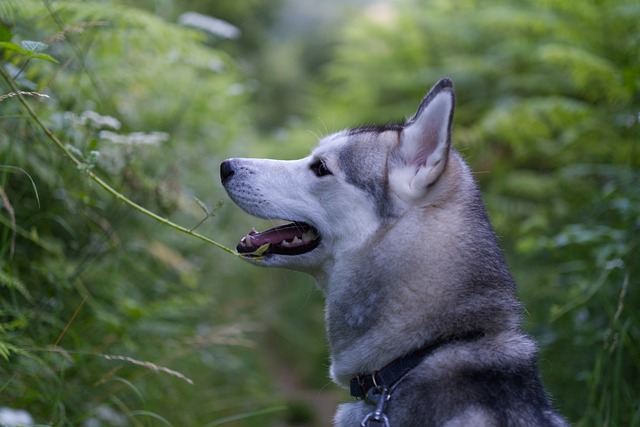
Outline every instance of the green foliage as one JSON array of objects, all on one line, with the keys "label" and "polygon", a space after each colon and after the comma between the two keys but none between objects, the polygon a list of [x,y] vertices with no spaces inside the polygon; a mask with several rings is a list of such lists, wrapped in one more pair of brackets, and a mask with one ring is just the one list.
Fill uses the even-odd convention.
[{"label": "green foliage", "polygon": [[0,48],[2,48],[9,51],[13,51],[25,56],[30,59],[41,59],[56,63],[58,62],[52,57],[46,54],[40,52],[48,48],[47,44],[35,41],[25,40],[21,42],[21,46],[10,42],[0,42]]},{"label": "green foliage", "polygon": [[[221,253],[210,253],[202,244],[184,239],[137,215],[88,179],[87,172],[96,173],[125,194],[161,214],[211,233],[221,233],[219,225],[203,221],[200,208],[207,206],[206,218],[228,224],[230,215],[219,211],[222,189],[211,191],[211,165],[217,164],[237,138],[246,138],[244,80],[234,61],[226,53],[208,46],[199,32],[167,22],[148,12],[104,2],[70,2],[10,1],[0,5],[3,40],[0,51],[0,63],[39,117],[81,163],[75,168],[20,108],[16,93],[0,83],[0,187],[2,198],[0,237],[0,385],[3,406],[27,409],[40,424],[61,426],[88,423],[142,425],[202,425],[246,414],[246,425],[261,425],[281,403],[269,394],[269,387],[254,359],[253,351],[233,349],[253,345],[250,336],[255,333],[254,318],[260,295],[236,286],[221,293],[223,283],[242,279]],[[255,378],[237,380],[245,370],[256,372]],[[245,306],[228,304],[243,297]]]},{"label": "green foliage", "polygon": [[459,92],[454,140],[476,170],[497,231],[502,238],[528,310],[526,323],[542,342],[542,370],[562,412],[579,425],[639,425],[640,417],[637,385],[640,380],[638,289],[640,273],[636,255],[640,249],[640,152],[637,145],[640,140],[640,58],[637,8],[622,0],[580,2],[579,6],[560,1],[550,0],[543,2],[436,2],[416,1],[374,10],[345,27],[344,40],[329,70],[328,79],[334,89],[321,106],[321,117],[337,121],[338,128],[354,118],[361,122],[387,120],[399,111],[411,112],[422,93],[441,75],[452,75]]},{"label": "green foliage", "polygon": [[[639,279],[640,219],[640,52],[637,4],[623,0],[461,1],[406,0],[346,9],[287,38],[277,8],[283,1],[92,1],[4,0],[0,2],[0,64],[20,91],[0,85],[0,404],[28,410],[41,425],[279,425],[296,422],[321,425],[329,413],[316,392],[306,400],[305,388],[327,391],[325,342],[322,338],[322,302],[307,277],[256,269],[137,214],[88,178],[94,172],[121,193],[165,217],[226,242],[232,242],[253,224],[232,205],[221,205],[226,196],[215,182],[220,160],[232,155],[296,157],[306,154],[319,134],[363,123],[390,121],[411,113],[428,87],[445,74],[454,78],[458,93],[454,141],[473,166],[527,307],[525,325],[541,342],[543,375],[561,412],[578,426],[640,425],[637,385],[640,381]],[[240,41],[228,41],[174,23],[180,12],[195,10],[229,20],[244,32]],[[19,93],[79,163],[76,168],[47,138],[20,106]]]}]

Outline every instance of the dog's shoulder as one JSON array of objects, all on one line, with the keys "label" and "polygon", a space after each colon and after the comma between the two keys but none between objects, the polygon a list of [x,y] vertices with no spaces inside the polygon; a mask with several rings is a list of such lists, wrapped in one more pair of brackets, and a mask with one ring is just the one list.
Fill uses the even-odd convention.
[{"label": "dog's shoulder", "polygon": [[510,425],[517,426],[565,426],[565,422],[552,411],[549,399],[541,381],[536,362],[537,348],[533,340],[518,331],[508,331],[471,342],[454,343],[443,348],[425,361],[400,384],[389,407],[390,414],[395,418],[395,424],[407,426],[456,426],[461,425],[488,426]]},{"label": "dog's shoulder", "polygon": [[[523,426],[567,426],[566,422],[553,411],[539,375],[536,363],[537,347],[529,337],[516,331],[509,331],[468,342],[454,342],[443,347],[431,355],[396,387],[389,402],[387,413],[393,425],[424,427],[429,426],[499,426],[504,425]],[[335,425],[339,427],[358,426],[360,421],[374,408],[362,401],[342,405],[336,414]]]}]

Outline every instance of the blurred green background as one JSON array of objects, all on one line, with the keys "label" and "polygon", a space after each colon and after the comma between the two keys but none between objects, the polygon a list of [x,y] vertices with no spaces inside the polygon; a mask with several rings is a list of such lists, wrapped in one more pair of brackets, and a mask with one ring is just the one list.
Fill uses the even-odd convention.
[{"label": "blurred green background", "polygon": [[34,424],[56,426],[327,426],[337,403],[351,398],[329,382],[321,297],[308,276],[250,266],[221,250],[160,224],[123,204],[90,180],[85,171],[90,169],[132,200],[190,229],[210,215],[196,230],[230,247],[253,226],[268,225],[241,212],[227,198],[217,176],[221,160],[234,156],[296,158],[306,155],[320,136],[349,126],[401,120],[412,114],[427,89],[443,75],[454,78],[458,96],[453,142],[473,167],[526,306],[525,328],[540,341],[542,374],[560,412],[577,426],[640,426],[640,24],[640,2],[632,0],[485,0],[312,1],[308,0],[103,0],[87,1],[1,0],[0,7],[0,67],[20,89],[41,120],[83,163],[77,168],[52,143],[21,106],[5,78],[0,85],[0,412],[26,410]]}]

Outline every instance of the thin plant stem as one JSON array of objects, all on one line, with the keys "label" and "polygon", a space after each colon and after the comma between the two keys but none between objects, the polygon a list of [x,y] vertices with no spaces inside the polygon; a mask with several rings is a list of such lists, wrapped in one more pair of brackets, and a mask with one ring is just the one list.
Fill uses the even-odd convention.
[{"label": "thin plant stem", "polygon": [[[83,171],[97,184],[114,197],[138,211],[165,225],[215,246],[235,256],[240,256],[237,252],[207,237],[175,223],[151,211],[136,203],[112,187],[90,170]],[[0,67],[0,73],[30,117],[34,122],[43,132],[51,142],[59,148],[67,158],[73,162],[76,166],[80,166],[84,163],[79,159],[66,147],[44,123],[36,113],[19,90],[12,78],[8,75],[3,67]]]}]

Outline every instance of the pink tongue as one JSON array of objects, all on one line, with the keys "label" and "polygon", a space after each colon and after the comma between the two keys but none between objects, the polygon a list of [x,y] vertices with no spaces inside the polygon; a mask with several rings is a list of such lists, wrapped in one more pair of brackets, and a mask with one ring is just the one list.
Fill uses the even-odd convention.
[{"label": "pink tongue", "polygon": [[273,244],[277,244],[285,240],[291,240],[302,235],[304,231],[294,225],[289,227],[277,228],[253,234],[249,233],[250,245],[258,247],[268,243]]}]

